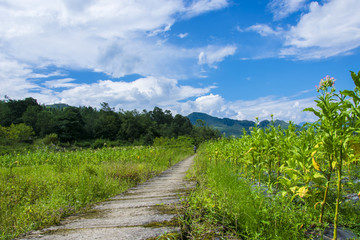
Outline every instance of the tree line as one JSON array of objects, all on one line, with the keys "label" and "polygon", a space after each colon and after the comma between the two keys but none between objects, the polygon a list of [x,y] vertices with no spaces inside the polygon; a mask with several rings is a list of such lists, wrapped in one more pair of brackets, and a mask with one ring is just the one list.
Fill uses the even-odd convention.
[{"label": "tree line", "polygon": [[160,108],[156,107],[151,111],[144,110],[140,112],[136,110],[127,111],[121,110],[117,111],[104,102],[99,110],[90,106],[86,107],[82,106],[78,107],[67,106],[58,108],[50,106],[40,105],[36,99],[30,97],[20,100],[16,100],[5,97],[5,100],[0,100],[0,143],[4,144],[15,141],[31,141],[35,138],[44,138],[48,136],[55,136],[61,142],[87,141],[98,139],[104,139],[112,141],[117,141],[122,144],[134,144],[149,145],[153,143],[155,138],[177,138],[180,136],[188,136],[193,138],[196,143],[205,140],[219,137],[220,133],[202,124],[199,126],[193,126],[188,118],[176,113],[174,117],[169,109],[164,111]]}]

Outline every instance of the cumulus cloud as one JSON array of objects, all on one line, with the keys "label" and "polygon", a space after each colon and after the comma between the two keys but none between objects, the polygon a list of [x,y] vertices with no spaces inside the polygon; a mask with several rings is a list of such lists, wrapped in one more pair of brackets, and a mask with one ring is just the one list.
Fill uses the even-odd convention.
[{"label": "cumulus cloud", "polygon": [[311,121],[311,122],[316,120],[315,116],[311,113],[307,112],[303,112],[303,109],[310,107],[314,107],[314,98],[294,99],[290,97],[281,97],[269,96],[250,101],[237,101],[231,104],[229,108],[236,114],[233,118],[242,119],[250,119],[254,120],[258,116],[260,120],[269,119],[272,113],[275,119],[280,119],[288,121],[292,121],[298,123],[304,121]]},{"label": "cumulus cloud", "polygon": [[[303,109],[310,107],[315,107],[314,98],[299,98],[298,96],[286,97],[267,96],[253,100],[249,100],[227,101],[219,95],[211,94],[199,97],[197,99],[183,103],[175,110],[186,115],[196,111],[207,113],[214,116],[221,117],[226,117],[239,120],[254,120],[257,116],[260,120],[270,119],[271,114],[273,114],[275,119],[279,119],[287,121],[291,121],[298,123],[305,121],[313,122],[313,121],[317,120],[313,114],[309,112],[303,112]],[[299,93],[301,96],[303,93]]]},{"label": "cumulus cloud", "polygon": [[[146,0],[132,1],[90,0],[86,1],[56,0],[51,1],[37,0],[36,3],[20,0],[5,0],[0,3],[0,70],[1,95],[7,95],[16,100],[31,96],[44,103],[64,102],[75,106],[82,105],[96,106],[101,102],[108,102],[114,106],[125,108],[144,108],[156,105],[172,106],[189,98],[198,97],[210,92],[211,86],[198,88],[180,84],[179,80],[201,75],[201,64],[198,64],[198,54],[206,49],[207,60],[203,64],[215,64],[224,59],[228,53],[221,53],[222,46],[212,49],[205,46],[194,48],[178,47],[167,42],[167,34],[176,21],[181,20],[226,7],[229,3],[225,0],[195,0],[190,2],[183,0]],[[57,70],[46,74],[37,72],[38,69],[64,69],[101,72],[117,78],[131,74],[138,74],[146,77],[129,82],[109,80],[100,80],[95,82],[81,83]],[[179,37],[187,37],[188,33],[181,33]]]},{"label": "cumulus cloud", "polygon": [[[108,73],[117,77],[135,73],[146,75],[161,75],[169,77],[177,77],[181,75],[193,76],[195,69],[188,67],[194,63],[187,64],[187,60],[193,59],[196,64],[198,49],[185,49],[169,44],[161,33],[170,31],[173,24],[184,15],[189,17],[226,7],[228,3],[224,0],[204,0],[192,1],[190,5],[181,0],[165,0],[151,1],[147,0],[135,1],[119,1],[105,0],[79,1],[57,0],[50,1],[38,0],[36,4],[20,0],[9,0],[0,5],[0,49],[5,55],[35,67],[52,65],[76,69],[91,69]],[[173,68],[169,65],[178,66]]]},{"label": "cumulus cloud", "polygon": [[295,56],[301,59],[325,58],[341,54],[347,54],[352,50],[360,46],[360,16],[358,13],[358,9],[360,9],[360,1],[356,0],[331,0],[323,3],[322,5],[317,2],[312,2],[309,7],[309,12],[303,15],[296,26],[291,27],[291,28],[286,35],[285,47],[281,52],[281,56]]},{"label": "cumulus cloud", "polygon": [[225,98],[224,100],[220,95],[216,95],[210,94],[209,95],[205,95],[197,98],[193,101],[188,101],[184,103],[182,103],[175,107],[175,112],[179,112],[185,115],[187,115],[193,112],[202,112],[207,113],[214,116],[217,116],[222,114],[222,108],[218,106],[223,106],[225,102]]},{"label": "cumulus cloud", "polygon": [[305,3],[308,0],[272,0],[268,5],[268,6],[274,15],[274,19],[277,20],[283,19],[284,18],[293,13],[298,11],[299,10],[304,7]]},{"label": "cumulus cloud", "polygon": [[237,48],[231,45],[223,47],[213,46],[209,46],[198,54],[198,63],[201,65],[206,64],[210,66],[211,67],[216,68],[216,63],[223,61],[225,57],[230,56],[235,54]]},{"label": "cumulus cloud", "polygon": [[157,105],[162,106],[167,106],[175,104],[179,101],[193,97],[197,97],[207,93],[210,91],[212,87],[200,88],[196,88],[184,85],[179,85],[177,80],[160,77],[147,77],[143,78],[140,78],[131,82],[118,81],[102,80],[98,82],[90,84],[83,84],[58,93],[58,96],[65,102],[75,105],[90,105],[95,106],[102,102],[107,102],[118,107],[126,105],[129,108],[138,108]]},{"label": "cumulus cloud", "polygon": [[[211,86],[200,88],[179,84],[178,80],[162,77],[156,77],[151,76],[141,78],[128,82],[123,81],[101,80],[94,83],[73,84],[74,79],[69,78],[45,81],[44,83],[34,83],[30,85],[21,92],[13,91],[8,95],[12,98],[25,98],[18,94],[26,93],[25,97],[30,96],[34,97],[44,104],[59,102],[66,103],[75,106],[89,106],[98,107],[100,103],[105,102],[117,108],[128,109],[151,109],[155,106],[165,107],[169,108],[177,104],[182,101],[195,97],[199,97],[209,93],[215,87]],[[39,93],[30,95],[29,90],[37,89]],[[8,91],[12,87],[10,86],[4,90],[2,88],[0,93]]]},{"label": "cumulus cloud", "polygon": [[282,43],[282,47],[277,50],[279,57],[292,57],[303,60],[328,58],[333,56],[353,54],[350,52],[360,46],[360,15],[357,13],[360,8],[360,1],[354,0],[331,0],[319,2],[314,0],[308,4],[306,0],[272,0],[268,6],[273,11],[275,20],[280,20],[292,13],[303,9],[303,12],[296,24],[285,28],[279,26],[274,28],[270,27],[269,24],[256,24],[244,29],[238,28],[239,32],[250,31],[254,31],[264,37],[274,36],[279,38]]},{"label": "cumulus cloud", "polygon": [[[17,60],[7,57],[0,53],[0,86],[1,84],[0,92],[0,96],[7,96],[14,99],[22,99],[26,97],[45,97],[41,93],[51,94],[52,91],[40,86],[36,83],[36,79],[38,79],[57,76],[61,76],[62,74],[56,71],[48,74],[42,74],[34,73],[31,66],[25,63],[18,62]],[[52,97],[46,97],[47,101]]]}]

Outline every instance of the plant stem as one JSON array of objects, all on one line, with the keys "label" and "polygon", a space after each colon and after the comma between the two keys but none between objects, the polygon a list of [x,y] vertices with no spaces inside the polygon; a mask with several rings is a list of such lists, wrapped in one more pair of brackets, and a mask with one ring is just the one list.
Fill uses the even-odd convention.
[{"label": "plant stem", "polygon": [[320,223],[322,224],[323,220],[323,217],[325,206],[328,193],[328,191],[330,183],[331,174],[329,174],[327,178],[326,188],[325,190],[323,202],[321,204],[321,210],[319,222]]},{"label": "plant stem", "polygon": [[329,186],[330,184],[332,168],[331,161],[332,159],[329,155],[329,173],[327,175],[327,180],[324,196],[323,202],[321,204],[321,212],[319,222],[320,223],[322,224],[323,220],[323,216],[325,208],[326,201],[328,193]]},{"label": "plant stem", "polygon": [[337,171],[338,175],[337,188],[337,192],[336,207],[335,212],[334,225],[334,229],[333,240],[337,240],[337,234],[338,220],[339,206],[341,191],[341,180],[342,162],[342,157],[343,159],[342,152],[342,146],[340,149],[340,162]]}]

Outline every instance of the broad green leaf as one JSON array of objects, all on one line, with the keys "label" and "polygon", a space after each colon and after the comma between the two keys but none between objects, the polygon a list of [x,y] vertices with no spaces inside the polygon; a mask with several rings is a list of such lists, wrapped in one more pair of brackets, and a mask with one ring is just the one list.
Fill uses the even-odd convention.
[{"label": "broad green leaf", "polygon": [[318,172],[314,172],[316,173],[312,176],[315,178],[322,178],[326,179],[324,175]]},{"label": "broad green leaf", "polygon": [[314,113],[317,117],[321,118],[321,116],[320,112],[319,112],[312,108],[306,108],[302,111],[309,111]]},{"label": "broad green leaf", "polygon": [[360,70],[357,76],[356,73],[351,71],[351,76],[353,80],[355,85],[360,88]]}]

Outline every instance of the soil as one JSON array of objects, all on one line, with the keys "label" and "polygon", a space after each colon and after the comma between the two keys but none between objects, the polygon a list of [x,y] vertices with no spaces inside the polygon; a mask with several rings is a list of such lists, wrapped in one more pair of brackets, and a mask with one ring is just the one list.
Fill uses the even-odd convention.
[{"label": "soil", "polygon": [[94,206],[91,210],[85,213],[71,216],[63,220],[59,226],[54,226],[41,230],[32,232],[20,239],[108,239],[146,239],[151,238],[155,239],[159,236],[165,234],[180,232],[176,219],[179,210],[180,202],[180,197],[194,187],[194,183],[184,179],[187,171],[193,162],[194,155],[173,166],[158,176],[142,184],[130,189],[124,193]]}]

